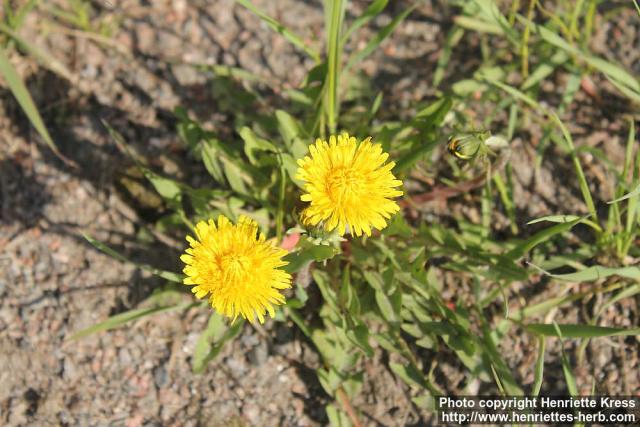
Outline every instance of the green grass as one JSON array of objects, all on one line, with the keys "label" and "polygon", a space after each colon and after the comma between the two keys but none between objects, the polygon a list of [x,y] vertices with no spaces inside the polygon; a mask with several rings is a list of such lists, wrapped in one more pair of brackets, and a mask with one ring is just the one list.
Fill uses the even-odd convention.
[{"label": "green grass", "polygon": [[78,168],[76,164],[61,153],[46,127],[39,111],[22,79],[18,74],[10,59],[10,52],[17,50],[35,59],[44,67],[72,84],[78,84],[79,77],[72,72],[58,59],[42,48],[25,39],[19,34],[28,14],[44,10],[44,20],[40,15],[41,21],[39,30],[49,32],[48,26],[53,25],[56,20],[62,23],[57,30],[79,37],[87,37],[116,51],[123,53],[121,46],[111,40],[109,36],[116,31],[116,25],[106,21],[94,23],[91,18],[91,7],[90,2],[83,0],[67,0],[61,7],[39,0],[29,0],[25,2],[12,2],[8,0],[3,0],[3,20],[0,20],[0,76],[4,81],[32,125],[49,148],[68,166]]},{"label": "green grass", "polygon": [[25,49],[34,53],[39,51],[35,47],[21,39],[16,33],[23,24],[26,17],[37,5],[37,1],[31,0],[18,7],[14,8],[9,0],[3,0],[3,12],[4,22],[0,20],[0,75],[33,126],[44,141],[58,157],[71,164],[61,153],[50,135],[36,106],[25,84],[10,60],[10,52],[17,44]]}]

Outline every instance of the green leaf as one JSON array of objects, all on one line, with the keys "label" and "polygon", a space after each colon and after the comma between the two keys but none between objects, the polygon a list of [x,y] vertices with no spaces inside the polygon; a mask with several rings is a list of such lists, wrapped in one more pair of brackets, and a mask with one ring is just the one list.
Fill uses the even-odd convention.
[{"label": "green leaf", "polygon": [[575,215],[550,215],[548,216],[544,216],[527,222],[527,225],[530,225],[538,223],[548,221],[546,222],[561,223],[566,223],[578,220],[583,217]]},{"label": "green leaf", "polygon": [[479,8],[479,12],[475,15],[482,17],[485,21],[490,22],[499,27],[510,42],[516,44],[520,41],[517,33],[506,18],[501,12],[496,1],[494,0],[473,0],[473,3]]},{"label": "green leaf", "polygon": [[375,291],[375,301],[384,319],[394,327],[398,327],[400,324],[401,295],[400,288],[393,286],[393,281],[392,270],[387,270],[387,274],[383,277],[380,273],[371,271],[364,271],[364,276],[367,281]]},{"label": "green leaf", "polygon": [[599,316],[606,311],[609,307],[613,305],[619,301],[630,297],[640,293],[640,282],[626,288],[624,288],[617,293],[601,305],[597,310],[597,315]]},{"label": "green leaf", "polygon": [[570,338],[590,338],[616,336],[631,336],[640,334],[640,328],[637,327],[628,329],[624,328],[605,327],[589,325],[575,324],[527,324],[523,326],[530,332],[546,336]]},{"label": "green leaf", "polygon": [[559,106],[558,105],[558,110],[561,114],[571,105],[574,100],[576,95],[580,89],[582,80],[583,78],[582,74],[574,73],[570,75],[565,87],[561,102]]},{"label": "green leaf", "polygon": [[506,254],[504,255],[508,259],[515,260],[520,258],[536,246],[556,235],[568,231],[583,220],[583,218],[578,218],[578,219],[565,223],[558,224],[540,231],[518,245]]},{"label": "green leaf", "polygon": [[563,372],[569,393],[571,396],[576,397],[578,396],[578,392],[576,380],[570,366],[569,360],[565,353],[563,348],[561,360],[562,364]]},{"label": "green leaf", "polygon": [[413,143],[409,151],[401,156],[398,160],[394,169],[394,173],[401,173],[411,168],[421,159],[433,150],[438,145],[438,141],[434,138],[429,138],[431,139],[419,140]]},{"label": "green leaf", "polygon": [[387,288],[384,282],[380,273],[372,271],[364,271],[364,276],[368,283],[372,286],[375,291],[385,293]]},{"label": "green leaf", "polygon": [[15,31],[0,22],[0,32],[4,32],[9,36],[25,51],[30,55],[35,58],[44,66],[54,73],[73,83],[78,81],[78,76],[71,72],[62,62],[45,50],[33,44],[28,42],[17,34]]},{"label": "green leaf", "polygon": [[306,53],[316,62],[321,62],[320,55],[314,50],[305,44],[303,40],[282,24],[273,18],[269,16],[255,6],[248,0],[235,0],[239,3],[252,12],[276,32],[282,35],[294,45],[302,50]]},{"label": "green leaf", "polygon": [[[627,205],[627,214],[625,230],[630,237],[628,244],[630,245],[633,238],[634,230],[637,216],[638,196],[630,196]],[[627,143],[625,158],[625,163],[623,169],[623,177],[626,177],[631,169],[631,164],[633,160],[633,152],[636,139],[635,126],[634,121],[630,118],[630,126]],[[640,166],[636,160],[636,171],[634,171],[634,180],[637,179],[637,171]]]},{"label": "green leaf", "polygon": [[573,46],[553,31],[541,25],[531,24],[532,30],[540,35],[543,40],[564,51],[581,59],[589,65],[601,72],[615,84],[620,89],[627,95],[632,97],[637,100],[640,98],[640,83],[634,77],[621,67],[603,59],[584,52]]},{"label": "green leaf", "polygon": [[245,153],[252,164],[257,165],[259,160],[255,157],[255,153],[263,151],[264,152],[278,153],[278,148],[268,141],[258,137],[251,128],[244,126],[239,132],[244,142],[244,149]]},{"label": "green leaf", "polygon": [[543,107],[539,103],[529,96],[525,94],[517,89],[496,80],[486,76],[482,78],[489,83],[498,87],[511,95],[515,98],[520,100],[531,107],[541,112],[543,111]]},{"label": "green leaf", "polygon": [[282,153],[281,156],[283,165],[289,177],[294,184],[300,189],[304,190],[304,181],[302,181],[297,178],[296,177],[298,169],[298,165],[296,161],[290,154],[286,153]]},{"label": "green leaf", "polygon": [[350,58],[345,68],[345,73],[355,65],[357,64],[377,49],[377,48],[394,30],[413,10],[418,4],[414,4],[395,17],[390,23],[385,26],[374,36],[369,41],[365,47]]},{"label": "green leaf", "polygon": [[428,125],[435,128],[442,123],[447,114],[450,110],[453,104],[451,97],[445,96],[428,105],[417,112],[414,120],[426,123]]},{"label": "green leaf", "polygon": [[362,350],[363,350],[367,357],[373,357],[373,349],[369,343],[369,329],[365,324],[361,323],[351,328],[346,330],[346,334],[350,341]]},{"label": "green leaf", "polygon": [[331,134],[337,133],[337,124],[340,105],[340,98],[338,91],[340,72],[342,61],[343,46],[340,42],[340,35],[342,31],[347,0],[323,0],[325,23],[326,51],[327,73],[326,71],[325,84],[321,92],[324,96],[322,107],[324,108],[328,129]]},{"label": "green leaf", "polygon": [[317,372],[318,378],[321,384],[325,390],[328,394],[333,395],[340,386],[342,379],[335,369],[330,367],[327,369],[318,369]]},{"label": "green leaf", "polygon": [[538,396],[542,385],[543,379],[544,366],[545,348],[545,336],[539,337],[538,352],[538,356],[536,360],[535,370],[534,375],[534,382],[531,395],[534,396]]},{"label": "green leaf", "polygon": [[400,350],[391,338],[385,333],[378,334],[372,334],[373,337],[378,344],[384,349],[391,353],[398,353]]},{"label": "green leaf", "polygon": [[182,192],[180,186],[177,182],[173,180],[159,175],[146,168],[141,168],[145,176],[151,183],[154,187],[157,192],[165,199],[171,201],[178,201],[180,197]]},{"label": "green leaf", "polygon": [[194,149],[200,141],[204,133],[198,123],[190,118],[187,111],[182,106],[178,106],[174,109],[174,113],[179,122],[177,125],[177,132],[185,144],[192,149]]},{"label": "green leaf", "polygon": [[528,306],[516,312],[512,317],[515,320],[522,320],[537,314],[545,313],[554,308],[559,307],[567,303],[583,298],[585,296],[581,294],[573,294],[547,299],[540,303]]},{"label": "green leaf", "polygon": [[389,365],[390,369],[401,379],[407,384],[413,387],[416,387],[424,389],[428,387],[428,386],[421,372],[419,371],[411,364],[404,365],[402,364],[390,362]]},{"label": "green leaf", "polygon": [[640,103],[640,94],[636,92],[624,85],[620,83],[616,80],[612,78],[608,75],[604,75],[621,93],[637,103]]},{"label": "green leaf", "polygon": [[422,394],[411,398],[412,402],[420,408],[424,409],[432,413],[437,410],[436,406],[436,402],[434,396],[428,393],[424,393]]},{"label": "green leaf", "polygon": [[351,283],[351,277],[350,264],[347,264],[346,268],[342,273],[342,285],[338,292],[338,303],[343,307],[349,310],[350,307],[354,298],[358,298],[355,292]]},{"label": "green leaf", "polygon": [[559,280],[571,282],[585,282],[603,279],[614,275],[635,280],[640,281],[640,267],[634,266],[612,268],[603,266],[595,265],[573,273],[561,274],[548,274],[552,277]]},{"label": "green leaf", "polygon": [[606,203],[611,204],[612,204],[635,197],[639,195],[640,195],[640,185],[638,185],[635,189],[623,196],[615,199]]},{"label": "green leaf", "polygon": [[247,187],[243,178],[247,176],[242,169],[234,162],[226,158],[221,159],[224,172],[227,179],[232,190],[237,193],[241,195],[249,195]]},{"label": "green leaf", "polygon": [[487,320],[483,316],[481,317],[483,334],[481,343],[484,350],[484,353],[487,357],[491,367],[500,387],[504,389],[505,393],[509,395],[519,396],[523,395],[523,391],[518,385],[510,371],[509,367],[502,357],[502,353],[497,348],[494,337],[489,327]]},{"label": "green leaf", "polygon": [[196,344],[193,355],[192,364],[194,373],[202,372],[206,364],[205,360],[210,352],[213,342],[221,338],[225,331],[226,327],[223,317],[212,311],[206,328],[200,335]]},{"label": "green leaf", "polygon": [[175,273],[155,268],[146,264],[133,262],[101,242],[84,233],[83,236],[88,242],[99,250],[124,263],[131,263],[142,269],[167,280],[178,283],[182,283],[183,279],[182,275]]},{"label": "green leaf", "polygon": [[383,316],[390,324],[395,325],[399,323],[399,317],[397,313],[391,300],[384,292],[376,291],[375,294],[375,299],[378,306]]},{"label": "green leaf", "polygon": [[106,320],[90,327],[82,330],[74,334],[67,339],[71,340],[75,340],[95,333],[112,329],[119,327],[131,321],[150,315],[177,310],[186,309],[197,305],[200,303],[184,303],[177,305],[134,309],[112,316]]},{"label": "green leaf", "polygon": [[332,403],[325,406],[327,417],[329,420],[329,425],[333,427],[353,427],[347,414],[343,411],[339,409],[335,404]]},{"label": "green leaf", "polygon": [[461,26],[454,25],[449,31],[444,45],[438,59],[437,64],[432,83],[432,87],[437,87],[442,81],[445,75],[446,69],[450,59],[453,49],[461,40],[465,30]]},{"label": "green leaf", "polygon": [[22,26],[27,14],[30,13],[40,0],[29,0],[23,5],[18,7],[18,10],[12,11],[7,1],[5,0],[5,4],[9,7],[7,7],[7,12],[6,21],[10,24],[11,28],[18,29]]},{"label": "green leaf", "polygon": [[503,29],[498,25],[475,18],[467,16],[459,15],[455,16],[453,20],[455,25],[462,28],[482,33],[492,34],[503,35]]},{"label": "green leaf", "polygon": [[575,147],[570,133],[564,124],[554,110],[548,110],[549,117],[554,121],[557,126],[561,131],[568,149],[569,149],[576,173],[580,189],[584,200],[591,216],[594,221],[598,223],[598,217],[586,178],[579,159],[576,153]]},{"label": "green leaf", "polygon": [[341,45],[344,45],[349,39],[352,34],[364,25],[373,18],[382,12],[387,5],[389,0],[374,0],[360,16],[354,20],[354,21],[342,37],[341,41]]},{"label": "green leaf", "polygon": [[543,60],[534,70],[526,80],[522,83],[521,88],[523,90],[527,90],[538,84],[547,77],[552,74],[555,69],[559,66],[565,64],[568,58],[567,54],[563,51],[557,51],[552,57],[547,60]]},{"label": "green leaf", "polygon": [[278,129],[282,136],[286,146],[289,150],[291,155],[296,159],[302,158],[307,154],[308,148],[307,143],[302,140],[307,138],[299,122],[292,116],[288,113],[282,110],[277,110],[275,114],[278,124]]},{"label": "green leaf", "polygon": [[0,74],[5,80],[9,89],[12,93],[36,130],[54,153],[66,162],[72,163],[62,155],[53,141],[45,126],[38,110],[34,103],[28,90],[24,84],[18,73],[11,63],[3,48],[0,46]]},{"label": "green leaf", "polygon": [[202,144],[202,157],[205,167],[211,176],[219,183],[224,183],[224,176],[222,168],[220,164],[219,156],[218,143],[211,140],[205,140]]},{"label": "green leaf", "polygon": [[[561,344],[561,360],[563,371],[564,376],[566,381],[568,390],[571,396],[576,397],[578,396],[578,392],[576,380],[571,368],[570,364],[562,343]],[[563,332],[558,324],[554,321],[552,325],[551,325],[555,334],[561,338],[561,342],[564,337]]]},{"label": "green leaf", "polygon": [[330,246],[319,245],[303,248],[294,252],[291,252],[282,259],[290,263],[282,268],[289,273],[296,272],[312,261],[316,261],[317,262],[332,258],[340,252],[340,249]]},{"label": "green leaf", "polygon": [[230,326],[227,325],[223,317],[213,311],[206,328],[201,334],[197,342],[193,357],[193,373],[202,373],[210,361],[214,360],[223,348],[226,343],[236,337],[241,331],[245,321],[241,319]]}]

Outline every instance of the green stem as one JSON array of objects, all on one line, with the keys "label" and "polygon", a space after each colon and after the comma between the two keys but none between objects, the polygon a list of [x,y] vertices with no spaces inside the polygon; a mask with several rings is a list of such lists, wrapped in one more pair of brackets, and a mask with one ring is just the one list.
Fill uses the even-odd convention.
[{"label": "green stem", "polygon": [[284,216],[284,207],[286,187],[286,175],[283,160],[280,152],[278,155],[280,165],[280,183],[278,204],[278,208],[276,216],[276,231],[277,241],[279,245],[282,241],[283,228]]},{"label": "green stem", "polygon": [[512,27],[514,25],[516,17],[516,15],[520,6],[520,0],[515,0],[513,1],[512,2],[511,7],[509,15],[509,23]]},{"label": "green stem", "polygon": [[329,133],[336,134],[338,109],[339,109],[338,90],[340,59],[340,36],[344,7],[343,0],[326,0],[330,13],[330,19],[327,50],[328,60],[328,71],[327,82],[328,86],[327,95],[327,110]]},{"label": "green stem", "polygon": [[573,12],[571,16],[570,25],[569,44],[573,44],[575,36],[579,36],[579,32],[578,28],[579,22],[579,17],[584,5],[584,0],[577,0],[573,8]]},{"label": "green stem", "polygon": [[564,139],[570,154],[578,179],[578,181],[582,195],[592,219],[596,223],[598,223],[598,217],[594,202],[591,195],[588,184],[574,145],[571,135],[556,113],[551,109],[547,109],[547,113],[563,134]]},{"label": "green stem", "polygon": [[413,353],[409,346],[403,338],[398,334],[395,338],[399,345],[400,345],[402,354],[408,359],[410,364],[414,367],[416,371],[421,373],[426,386],[432,396],[439,396],[444,393],[436,387],[432,382],[430,377],[422,373],[422,371],[419,367],[418,359]]},{"label": "green stem", "polygon": [[530,29],[537,0],[530,0],[527,15],[527,23],[524,30],[522,42],[521,47],[521,58],[522,62],[521,69],[522,75],[525,80],[528,77],[529,71],[529,65],[528,61],[529,55],[528,48],[530,33]]}]

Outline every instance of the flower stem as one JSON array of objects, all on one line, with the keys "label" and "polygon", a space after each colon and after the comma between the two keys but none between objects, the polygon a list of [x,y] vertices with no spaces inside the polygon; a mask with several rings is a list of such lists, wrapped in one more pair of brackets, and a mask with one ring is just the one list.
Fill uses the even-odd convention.
[{"label": "flower stem", "polygon": [[282,157],[281,153],[278,153],[278,156],[280,165],[280,184],[278,204],[278,208],[276,216],[276,231],[277,241],[279,245],[282,241],[283,230],[284,214],[284,208],[286,185],[286,174]]},{"label": "flower stem", "polygon": [[337,126],[337,118],[339,106],[339,102],[337,92],[338,88],[341,46],[340,41],[340,35],[344,10],[344,2],[341,0],[325,0],[325,11],[329,11],[330,15],[328,30],[327,59],[328,63],[327,88],[327,105],[328,125],[330,134],[335,134]]}]

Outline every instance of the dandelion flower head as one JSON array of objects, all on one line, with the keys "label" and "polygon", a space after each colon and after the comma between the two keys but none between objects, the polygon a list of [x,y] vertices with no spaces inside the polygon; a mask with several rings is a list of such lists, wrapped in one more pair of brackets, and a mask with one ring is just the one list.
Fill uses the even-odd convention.
[{"label": "dandelion flower head", "polygon": [[209,302],[217,312],[234,320],[240,315],[252,323],[256,317],[263,324],[266,311],[274,318],[274,305],[284,304],[285,299],[280,291],[290,287],[291,275],[278,268],[288,264],[281,259],[288,252],[266,241],[264,234],[259,232],[257,222],[242,215],[235,226],[226,216],[220,215],[216,224],[212,219],[199,222],[195,228],[196,239],[186,236],[190,246],[180,258],[186,265],[183,271],[186,276],[183,283],[194,286],[191,291],[200,299],[209,294]]},{"label": "dandelion flower head", "polygon": [[344,133],[336,137],[331,135],[328,143],[320,139],[309,147],[310,155],[298,160],[298,168],[297,178],[305,182],[305,192],[300,199],[311,204],[302,212],[303,221],[309,225],[322,225],[326,231],[337,229],[340,235],[345,235],[348,226],[351,235],[361,236],[363,232],[367,235],[371,236],[371,227],[381,230],[385,227],[390,216],[399,211],[399,205],[392,199],[404,193],[396,188],[402,185],[401,181],[396,179],[391,170],[395,165],[394,161],[386,163],[389,154],[382,151],[381,144],[372,144],[370,136],[358,144],[356,138]]}]

